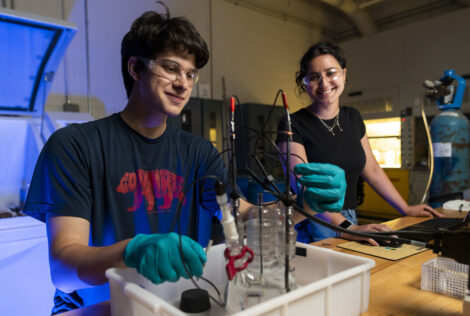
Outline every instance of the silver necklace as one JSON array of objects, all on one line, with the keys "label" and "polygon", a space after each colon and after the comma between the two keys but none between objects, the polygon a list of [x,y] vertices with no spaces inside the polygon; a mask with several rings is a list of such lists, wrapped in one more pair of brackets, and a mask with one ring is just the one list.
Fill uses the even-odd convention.
[{"label": "silver necklace", "polygon": [[338,126],[338,127],[341,132],[343,131],[339,123],[339,112],[336,116],[332,126],[330,126],[324,122],[321,118],[317,116],[320,121],[327,130],[334,136],[335,136],[335,134],[333,130],[336,127],[334,126]]}]

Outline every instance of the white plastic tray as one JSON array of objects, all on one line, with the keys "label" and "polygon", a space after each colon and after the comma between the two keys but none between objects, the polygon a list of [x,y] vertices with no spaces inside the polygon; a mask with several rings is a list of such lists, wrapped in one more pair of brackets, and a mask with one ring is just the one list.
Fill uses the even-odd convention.
[{"label": "white plastic tray", "polygon": [[[375,262],[371,259],[355,256],[297,242],[297,247],[306,248],[306,256],[297,256],[293,261],[296,270],[297,288],[285,294],[263,302],[232,315],[242,316],[261,315],[329,315],[355,316],[367,311],[369,298],[370,269],[375,266]],[[111,315],[116,316],[159,316],[168,315],[177,316],[190,315],[179,310],[176,306],[182,292],[195,286],[188,280],[182,279],[175,283],[166,282],[160,285],[153,284],[134,269],[127,268],[113,268],[106,271],[106,275],[110,281],[111,301]],[[208,261],[205,267],[203,276],[218,286],[223,289],[227,281],[225,272],[224,245],[219,245],[211,248],[208,254]],[[227,315],[226,311],[215,304],[211,301],[212,308],[206,315]],[[199,281],[198,284],[211,292],[210,288],[205,282]]]}]

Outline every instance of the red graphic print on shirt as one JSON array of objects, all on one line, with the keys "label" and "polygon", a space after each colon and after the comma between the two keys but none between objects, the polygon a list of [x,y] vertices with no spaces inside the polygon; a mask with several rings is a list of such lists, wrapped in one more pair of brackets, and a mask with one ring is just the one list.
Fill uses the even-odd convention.
[{"label": "red graphic print on shirt", "polygon": [[145,198],[147,211],[151,213],[170,209],[174,199],[177,199],[184,204],[186,203],[183,193],[184,178],[169,171],[164,169],[149,171],[139,169],[135,172],[126,172],[122,177],[119,185],[116,189],[117,192],[125,194],[129,192],[134,192],[134,201],[132,206],[126,209],[127,211],[134,212],[140,207],[144,198]]}]

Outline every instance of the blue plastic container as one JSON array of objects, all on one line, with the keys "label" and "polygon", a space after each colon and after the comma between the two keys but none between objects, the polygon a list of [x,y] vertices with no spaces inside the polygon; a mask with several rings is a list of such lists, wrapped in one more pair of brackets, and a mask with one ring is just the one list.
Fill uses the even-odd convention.
[{"label": "blue plastic container", "polygon": [[[248,183],[248,192],[247,197],[248,201],[254,204],[257,204],[258,198],[258,193],[263,193],[263,202],[269,202],[277,200],[275,196],[268,192],[265,192],[264,189],[261,184],[257,183],[254,179],[250,179]],[[284,192],[286,186],[285,182],[276,181],[275,183],[281,192]]]}]

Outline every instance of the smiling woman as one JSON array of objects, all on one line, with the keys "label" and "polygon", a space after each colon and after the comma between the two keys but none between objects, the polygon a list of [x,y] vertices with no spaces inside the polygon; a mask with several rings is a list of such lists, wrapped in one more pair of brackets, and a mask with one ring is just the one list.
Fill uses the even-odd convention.
[{"label": "smiling woman", "polygon": [[[292,135],[290,167],[291,171],[299,163],[311,162],[332,164],[342,168],[345,172],[347,185],[346,194],[342,211],[338,213],[331,213],[327,212],[317,215],[336,225],[345,226],[352,230],[371,231],[386,231],[391,229],[381,224],[358,225],[355,210],[357,206],[357,183],[359,176],[363,177],[382,197],[403,215],[426,216],[440,216],[430,207],[426,205],[409,206],[403,199],[378,164],[372,152],[361,115],[357,110],[351,107],[340,107],[340,97],[344,90],[347,72],[345,59],[342,55],[340,47],[326,42],[319,42],[309,48],[300,61],[300,69],[296,74],[296,81],[298,89],[301,93],[307,93],[312,101],[311,105],[291,115]],[[323,239],[336,236],[334,231],[308,220],[304,220],[297,225],[299,241],[309,243]],[[280,133],[277,141],[282,152],[287,153],[287,141],[284,133]],[[278,131],[287,131],[288,124],[286,116],[279,124]],[[353,240],[360,238],[345,234],[341,237]],[[368,242],[377,246],[377,242],[369,237]],[[298,187],[294,186],[293,190],[297,192]],[[292,178],[292,184],[297,180]]]}]

